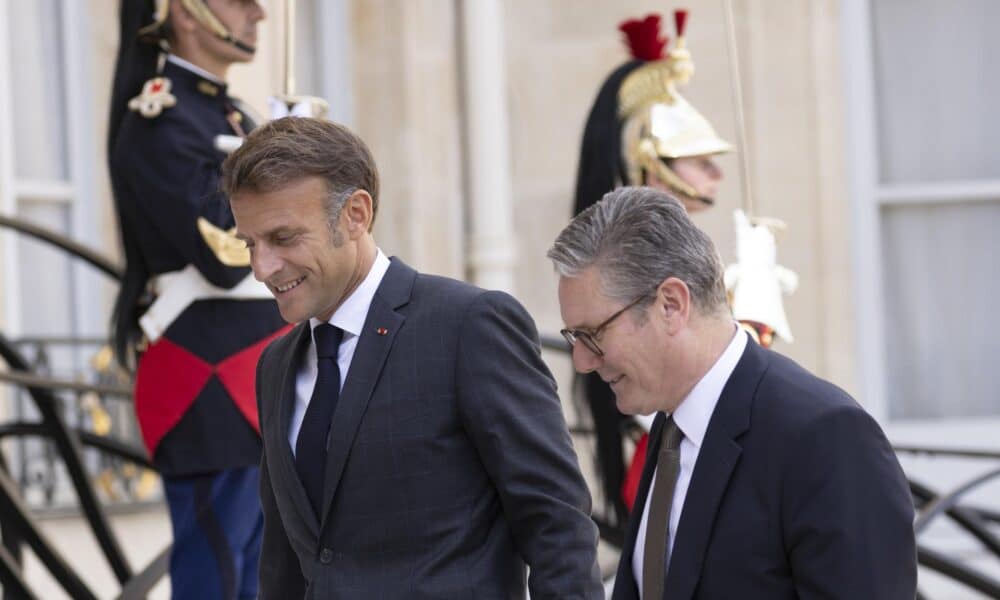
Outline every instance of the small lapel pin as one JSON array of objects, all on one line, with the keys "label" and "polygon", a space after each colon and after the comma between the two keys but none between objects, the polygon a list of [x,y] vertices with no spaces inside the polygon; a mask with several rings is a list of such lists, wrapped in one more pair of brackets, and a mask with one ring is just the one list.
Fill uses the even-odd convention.
[{"label": "small lapel pin", "polygon": [[388,333],[388,329],[384,327],[379,327],[376,329],[376,333],[381,336],[386,336]]}]

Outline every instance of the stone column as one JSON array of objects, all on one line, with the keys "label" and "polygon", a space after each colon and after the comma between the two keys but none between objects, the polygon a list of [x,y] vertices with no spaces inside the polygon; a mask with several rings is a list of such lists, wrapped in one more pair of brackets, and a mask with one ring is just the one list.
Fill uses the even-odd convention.
[{"label": "stone column", "polygon": [[472,0],[461,3],[462,77],[466,120],[464,132],[469,220],[467,267],[471,281],[486,288],[514,291],[513,267],[515,258],[515,246],[508,125],[507,88],[504,54],[502,9],[498,0]]}]

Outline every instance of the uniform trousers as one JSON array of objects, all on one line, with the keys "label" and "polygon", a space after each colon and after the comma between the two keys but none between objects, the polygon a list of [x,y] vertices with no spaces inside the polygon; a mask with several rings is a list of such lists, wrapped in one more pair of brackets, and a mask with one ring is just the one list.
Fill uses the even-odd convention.
[{"label": "uniform trousers", "polygon": [[174,541],[170,558],[170,571],[172,598],[179,600],[201,599],[212,600],[254,599],[257,594],[258,563],[262,538],[263,522],[259,498],[259,468],[254,466],[201,475],[164,478],[165,493],[170,512]]}]

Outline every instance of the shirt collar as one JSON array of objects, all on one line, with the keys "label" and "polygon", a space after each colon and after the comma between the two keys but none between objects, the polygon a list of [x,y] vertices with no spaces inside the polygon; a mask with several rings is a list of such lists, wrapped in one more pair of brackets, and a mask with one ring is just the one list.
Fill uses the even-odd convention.
[{"label": "shirt collar", "polygon": [[184,69],[225,88],[226,82],[202,68],[173,54],[168,54],[166,60]]},{"label": "shirt collar", "polygon": [[[377,248],[377,254],[374,262],[365,278],[344,302],[337,309],[327,322],[341,329],[347,334],[360,336],[370,306],[374,296],[391,263],[381,250]],[[310,321],[311,329],[324,322],[314,317]]]},{"label": "shirt collar", "polygon": [[711,418],[723,389],[744,352],[747,342],[747,334],[735,323],[736,332],[727,347],[714,364],[683,400],[673,414],[674,420],[687,439],[700,449]]}]

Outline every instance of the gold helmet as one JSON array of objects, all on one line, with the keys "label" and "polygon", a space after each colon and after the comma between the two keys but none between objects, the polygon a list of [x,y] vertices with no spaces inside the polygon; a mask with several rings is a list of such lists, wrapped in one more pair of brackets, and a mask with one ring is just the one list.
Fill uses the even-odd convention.
[{"label": "gold helmet", "polygon": [[[652,14],[642,21],[627,21],[620,28],[625,34],[634,56],[647,61],[627,75],[618,91],[618,117],[622,120],[621,150],[627,183],[640,185],[645,183],[645,174],[652,174],[675,191],[710,204],[713,199],[700,197],[697,191],[674,172],[670,165],[672,159],[719,154],[732,150],[732,146],[718,135],[708,120],[680,95],[678,88],[687,84],[694,72],[694,65],[683,38],[687,12],[680,9],[674,13],[677,38],[665,58],[661,51],[668,41],[659,39],[659,17]],[[659,57],[650,55],[658,46],[660,51]]]}]

